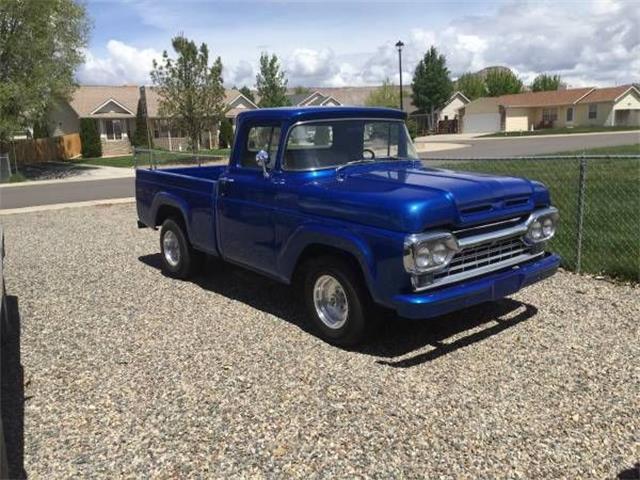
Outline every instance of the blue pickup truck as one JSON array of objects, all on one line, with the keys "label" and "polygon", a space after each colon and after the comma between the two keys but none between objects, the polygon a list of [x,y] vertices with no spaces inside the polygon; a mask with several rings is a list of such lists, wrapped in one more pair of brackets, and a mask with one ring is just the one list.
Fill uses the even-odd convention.
[{"label": "blue pickup truck", "polygon": [[559,256],[545,252],[545,243],[555,235],[559,212],[551,206],[549,193],[543,184],[521,178],[475,174],[432,168],[419,159],[405,125],[402,111],[378,108],[310,107],[254,110],[238,114],[233,148],[228,165],[136,170],[137,225],[159,229],[164,272],[174,277],[187,278],[201,262],[202,255],[212,255],[285,283],[300,286],[310,321],[320,336],[333,344],[351,345],[362,341],[379,305],[407,318],[429,318],[510,295],[522,288],[552,275],[558,268]]}]

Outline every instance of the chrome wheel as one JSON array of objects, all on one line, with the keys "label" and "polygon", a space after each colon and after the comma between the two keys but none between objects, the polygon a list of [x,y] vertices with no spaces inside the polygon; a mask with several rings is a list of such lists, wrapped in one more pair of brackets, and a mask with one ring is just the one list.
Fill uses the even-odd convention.
[{"label": "chrome wheel", "polygon": [[315,309],[322,322],[328,327],[332,329],[339,329],[346,323],[348,316],[349,310],[346,292],[340,283],[335,277],[326,274],[319,277],[316,281],[313,290],[313,297]]},{"label": "chrome wheel", "polygon": [[163,251],[164,257],[168,264],[172,267],[177,267],[180,261],[181,256],[180,251],[180,247],[178,239],[175,233],[171,230],[167,230],[164,234],[163,239]]}]

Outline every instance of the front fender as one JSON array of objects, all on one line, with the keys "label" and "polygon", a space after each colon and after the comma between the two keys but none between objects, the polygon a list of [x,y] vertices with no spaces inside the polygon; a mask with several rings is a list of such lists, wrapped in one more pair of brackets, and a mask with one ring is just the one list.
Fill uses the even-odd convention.
[{"label": "front fender", "polygon": [[359,235],[352,231],[341,227],[329,227],[317,224],[309,225],[308,224],[299,227],[287,240],[283,245],[278,256],[278,266],[282,276],[286,281],[290,282],[301,255],[308,246],[326,246],[341,250],[353,256],[358,262],[362,271],[368,288],[372,296],[376,299],[375,288],[376,263],[375,258],[367,241]]}]

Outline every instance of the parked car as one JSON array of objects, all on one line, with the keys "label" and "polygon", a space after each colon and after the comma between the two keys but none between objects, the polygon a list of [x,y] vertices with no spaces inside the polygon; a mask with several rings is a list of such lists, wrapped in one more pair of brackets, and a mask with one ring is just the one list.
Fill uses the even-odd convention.
[{"label": "parked car", "polygon": [[202,254],[212,255],[301,288],[309,318],[321,337],[335,344],[352,345],[362,340],[378,305],[395,311],[402,317],[429,318],[513,294],[524,287],[552,275],[558,269],[559,256],[545,252],[545,244],[555,234],[559,212],[551,206],[549,192],[542,183],[520,178],[448,171],[427,166],[417,157],[400,111],[380,108],[311,107],[303,108],[261,109],[241,113],[237,118],[236,136],[228,166],[136,170],[137,225],[159,229],[164,272],[174,277],[187,278],[200,263]]}]

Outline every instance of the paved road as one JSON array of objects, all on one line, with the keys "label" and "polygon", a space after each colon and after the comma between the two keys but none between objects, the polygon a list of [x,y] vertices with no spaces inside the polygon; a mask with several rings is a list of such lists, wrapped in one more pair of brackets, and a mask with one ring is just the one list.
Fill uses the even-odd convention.
[{"label": "paved road", "polygon": [[[518,156],[551,153],[606,146],[622,145],[640,142],[640,134],[636,132],[612,133],[550,137],[542,138],[536,137],[522,138],[478,139],[455,140],[447,136],[446,143],[459,143],[469,145],[469,147],[451,150],[445,150],[431,153],[427,152],[421,153],[421,157],[426,158],[486,157],[505,156]],[[7,209],[54,204],[130,197],[134,196],[134,177],[126,178],[41,184],[33,183],[23,186],[0,187],[0,209]],[[435,137],[433,141],[437,142],[439,138]]]},{"label": "paved road", "polygon": [[[446,143],[458,143],[470,146],[463,148],[430,152],[426,151],[419,155],[424,158],[488,157],[520,156],[556,153],[560,152],[611,146],[626,145],[640,142],[640,133],[636,131],[632,132],[558,136],[510,138],[483,138],[455,140],[450,135],[446,137]],[[435,136],[433,142],[437,144],[438,140]]]},{"label": "paved road", "polygon": [[0,187],[0,209],[9,209],[44,205],[119,198],[134,197],[134,177],[110,179],[39,184],[35,182],[22,186]]}]

